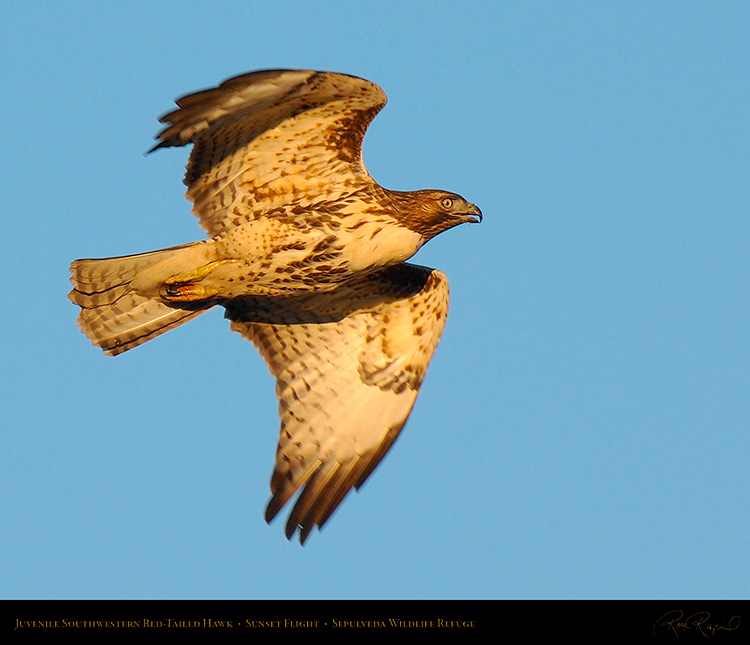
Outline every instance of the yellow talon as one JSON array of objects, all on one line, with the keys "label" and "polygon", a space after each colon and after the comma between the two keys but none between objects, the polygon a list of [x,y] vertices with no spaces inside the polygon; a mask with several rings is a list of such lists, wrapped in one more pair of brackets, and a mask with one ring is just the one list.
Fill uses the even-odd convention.
[{"label": "yellow talon", "polygon": [[178,285],[167,285],[162,295],[167,300],[174,302],[193,302],[208,299],[218,294],[218,290],[214,288],[207,288],[195,283]]},{"label": "yellow talon", "polygon": [[164,281],[164,287],[161,295],[167,300],[174,302],[193,302],[208,299],[218,294],[218,289],[204,286],[197,283],[218,267],[230,260],[222,259],[196,268],[188,272],[172,276]]}]

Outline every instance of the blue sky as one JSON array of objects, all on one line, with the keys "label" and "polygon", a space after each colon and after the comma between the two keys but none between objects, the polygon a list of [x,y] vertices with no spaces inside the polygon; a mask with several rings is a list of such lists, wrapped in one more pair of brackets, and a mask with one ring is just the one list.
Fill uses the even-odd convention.
[{"label": "blue sky", "polygon": [[[4,233],[0,240],[4,267],[0,399],[3,446],[0,469],[0,598],[730,598],[747,597],[750,422],[750,251],[749,10],[746,3],[648,2],[223,2],[24,2],[0,8],[0,51]],[[187,150],[174,148],[143,156],[174,98],[248,70],[280,67],[328,69],[362,76],[382,84],[391,99],[365,137],[365,162],[378,182],[393,189],[442,188],[458,192],[483,208],[484,224],[452,230],[427,244],[415,261],[444,270],[452,284],[451,314],[415,411],[395,447],[359,493],[350,495],[322,532],[313,534],[304,549],[283,537],[283,522],[263,522],[278,427],[272,381],[254,347],[230,331],[218,310],[114,360],[92,347],[75,326],[76,309],[67,300],[69,262],[78,257],[124,255],[201,239],[181,182]]]}]

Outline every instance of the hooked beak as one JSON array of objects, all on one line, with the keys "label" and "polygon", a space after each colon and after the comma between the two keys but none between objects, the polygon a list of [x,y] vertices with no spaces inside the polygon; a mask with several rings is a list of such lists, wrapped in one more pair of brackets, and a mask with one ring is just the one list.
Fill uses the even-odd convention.
[{"label": "hooked beak", "polygon": [[472,223],[481,223],[483,218],[481,211],[476,205],[470,203],[470,208],[467,212],[462,214],[466,217],[466,221]]}]

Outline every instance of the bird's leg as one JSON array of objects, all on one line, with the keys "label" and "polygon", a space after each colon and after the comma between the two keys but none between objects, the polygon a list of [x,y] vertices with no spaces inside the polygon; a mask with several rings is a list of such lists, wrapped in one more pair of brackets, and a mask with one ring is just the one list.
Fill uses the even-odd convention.
[{"label": "bird's leg", "polygon": [[210,298],[218,294],[218,290],[216,288],[204,286],[198,283],[203,278],[220,266],[230,260],[228,259],[221,259],[196,268],[190,271],[180,274],[172,276],[164,281],[162,295],[165,299],[175,302],[193,302]]}]

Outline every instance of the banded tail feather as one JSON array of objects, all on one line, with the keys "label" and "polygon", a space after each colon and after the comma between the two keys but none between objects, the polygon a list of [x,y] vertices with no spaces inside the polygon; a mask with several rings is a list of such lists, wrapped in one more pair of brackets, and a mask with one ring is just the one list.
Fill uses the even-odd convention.
[{"label": "banded tail feather", "polygon": [[215,301],[189,303],[168,304],[155,293],[151,294],[135,288],[134,281],[148,269],[176,255],[189,245],[136,255],[99,259],[80,259],[73,262],[70,267],[73,289],[68,295],[70,300],[81,307],[77,322],[87,337],[107,354],[113,356],[124,352],[164,333],[196,317],[213,306]]}]

